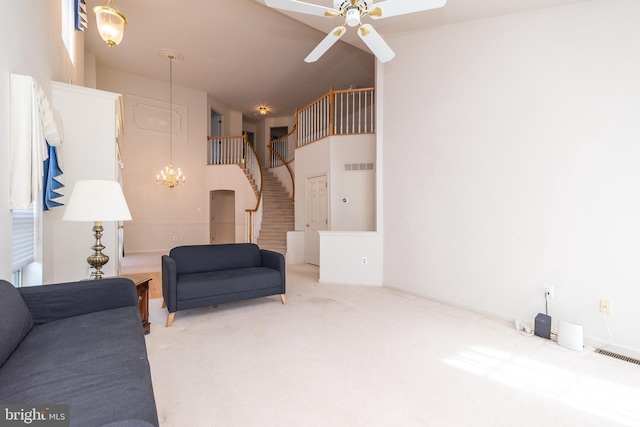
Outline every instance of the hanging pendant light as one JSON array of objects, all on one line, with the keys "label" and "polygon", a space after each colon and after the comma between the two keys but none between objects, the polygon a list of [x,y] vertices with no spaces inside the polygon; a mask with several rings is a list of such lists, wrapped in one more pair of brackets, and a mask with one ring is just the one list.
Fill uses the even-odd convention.
[{"label": "hanging pendant light", "polygon": [[98,31],[102,39],[111,47],[118,45],[122,41],[124,32],[124,27],[127,23],[127,19],[125,17],[118,9],[115,5],[114,0],[109,0],[102,6],[96,6],[93,10],[96,17]]},{"label": "hanging pendant light", "polygon": [[170,109],[169,115],[170,137],[170,159],[169,163],[156,177],[157,183],[168,186],[171,189],[178,185],[186,183],[186,178],[179,167],[176,171],[173,167],[172,159],[173,119],[172,85],[172,69],[174,60],[178,57],[181,61],[181,56],[176,56],[173,52],[167,51],[161,51],[160,54],[167,57],[169,59],[170,67],[170,95],[169,99]]}]

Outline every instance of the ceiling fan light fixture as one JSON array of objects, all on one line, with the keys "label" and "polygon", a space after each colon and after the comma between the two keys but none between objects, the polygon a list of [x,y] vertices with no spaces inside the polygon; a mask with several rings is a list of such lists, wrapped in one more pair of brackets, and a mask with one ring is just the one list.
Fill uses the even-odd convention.
[{"label": "ceiling fan light fixture", "polygon": [[381,0],[374,3],[374,0],[333,0],[333,9],[300,0],[264,0],[267,6],[278,9],[317,16],[332,17],[340,16],[345,19],[342,25],[331,30],[309,54],[304,60],[308,63],[317,61],[345,32],[345,26],[355,27],[359,26],[357,34],[381,63],[387,62],[396,55],[380,35],[370,24],[361,22],[362,17],[368,16],[374,20],[440,8],[446,4],[448,0]]},{"label": "ceiling fan light fixture", "polygon": [[346,22],[348,26],[354,27],[360,24],[360,10],[356,7],[351,7],[347,10],[346,15]]},{"label": "ceiling fan light fixture", "polygon": [[97,28],[101,37],[109,47],[113,47],[117,45],[122,41],[124,33],[124,27],[128,22],[126,18],[118,9],[115,5],[113,0],[107,0],[107,3],[101,6],[96,6],[93,10],[96,16]]}]

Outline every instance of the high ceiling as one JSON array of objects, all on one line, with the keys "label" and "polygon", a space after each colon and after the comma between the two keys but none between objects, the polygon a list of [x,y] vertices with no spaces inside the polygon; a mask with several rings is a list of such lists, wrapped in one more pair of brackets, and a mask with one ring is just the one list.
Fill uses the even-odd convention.
[{"label": "high ceiling", "polygon": [[[93,12],[89,13],[89,26],[85,38],[85,49],[94,53],[98,65],[154,79],[168,81],[168,60],[157,52],[164,49],[176,50],[184,56],[184,62],[174,64],[173,84],[205,92],[233,109],[253,116],[260,105],[267,105],[273,115],[282,116],[291,114],[328,91],[331,86],[337,89],[374,86],[375,59],[352,29],[316,63],[308,64],[303,60],[328,31],[342,23],[336,18],[325,18],[274,10],[266,6],[262,0],[116,0],[116,5],[128,19],[123,42],[118,47],[110,48],[98,37]],[[371,22],[383,37],[434,26],[579,2],[588,0],[449,0],[444,8]],[[87,0],[88,9],[103,4],[104,0]],[[307,0],[311,3],[332,6],[332,0]]]}]

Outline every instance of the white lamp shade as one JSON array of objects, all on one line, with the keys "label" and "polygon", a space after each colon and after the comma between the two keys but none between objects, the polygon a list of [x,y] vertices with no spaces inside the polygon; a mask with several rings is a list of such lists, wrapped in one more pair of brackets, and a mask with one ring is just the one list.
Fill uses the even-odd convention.
[{"label": "white lamp shade", "polygon": [[63,219],[65,221],[85,221],[89,222],[98,221],[123,221],[132,219],[121,187],[119,183],[115,181],[97,180],[78,180],[75,185],[72,193],[67,205]]}]

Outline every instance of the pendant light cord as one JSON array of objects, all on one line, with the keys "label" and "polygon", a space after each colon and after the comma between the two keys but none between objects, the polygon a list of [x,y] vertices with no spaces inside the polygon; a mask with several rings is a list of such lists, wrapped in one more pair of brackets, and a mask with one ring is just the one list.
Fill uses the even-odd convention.
[{"label": "pendant light cord", "polygon": [[171,55],[169,55],[170,65],[170,113],[169,117],[170,127],[170,165],[172,165],[173,164],[172,159],[172,149],[173,127],[173,113],[172,90],[172,65],[174,57]]}]

